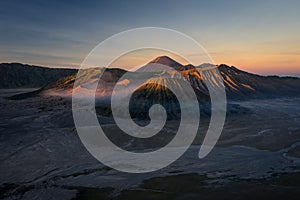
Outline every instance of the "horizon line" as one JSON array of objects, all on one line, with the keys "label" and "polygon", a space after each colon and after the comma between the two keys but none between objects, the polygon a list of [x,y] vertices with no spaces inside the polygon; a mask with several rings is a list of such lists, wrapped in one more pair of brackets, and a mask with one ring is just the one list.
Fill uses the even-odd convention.
[{"label": "horizon line", "polygon": [[[218,66],[225,65],[229,67],[234,67],[241,71],[257,75],[266,76],[270,76],[287,77],[291,77],[300,78],[300,73],[293,74],[293,73],[288,74],[264,73],[260,73],[247,71],[239,68],[234,65],[229,65],[224,63],[220,63],[220,64],[211,64],[213,65]],[[30,66],[35,67],[39,67],[51,69],[68,69],[79,70],[80,68],[81,67],[73,66],[73,68],[70,64],[70,66],[49,66],[37,64],[33,64],[18,62],[0,62],[0,65],[7,64],[17,64]],[[130,71],[130,70],[122,68],[123,67],[103,67],[97,66],[99,67],[87,67],[90,68],[98,68],[117,69],[121,69],[126,71]],[[202,63],[199,65],[192,65],[195,67],[199,66],[203,64],[210,64],[212,63]],[[187,65],[182,65],[185,66],[190,64],[185,64]],[[177,61],[171,58],[172,60]],[[145,63],[145,65],[147,64],[149,63]],[[178,62],[180,65],[181,63]],[[161,57],[160,55],[159,57]]]}]

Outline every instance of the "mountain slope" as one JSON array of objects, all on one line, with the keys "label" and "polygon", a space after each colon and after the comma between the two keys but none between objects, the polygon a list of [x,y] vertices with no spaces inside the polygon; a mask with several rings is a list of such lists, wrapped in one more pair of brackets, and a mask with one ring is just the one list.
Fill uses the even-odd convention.
[{"label": "mountain slope", "polygon": [[300,96],[300,78],[290,77],[266,76],[262,76],[254,74],[249,73],[238,69],[232,66],[232,67],[223,64],[218,67],[223,79],[226,86],[226,91],[230,98],[236,99],[259,98],[268,98],[288,96]]},{"label": "mountain slope", "polygon": [[[184,102],[185,106],[190,107],[194,105],[190,101],[192,98],[192,94],[188,92],[185,84],[183,79],[178,78],[162,77],[150,78],[147,82],[146,82],[136,89],[131,98],[130,103],[130,112],[133,117],[145,118],[147,119],[149,110],[152,105],[156,104],[160,104],[164,106],[167,113],[168,119],[179,119],[181,115],[181,109],[179,104],[178,99],[173,91],[176,91],[177,93]],[[208,114],[210,111],[207,105],[209,104],[209,96],[201,92],[200,90],[194,89],[197,98],[203,114]]]},{"label": "mountain slope", "polygon": [[180,70],[181,67],[183,67],[183,65],[174,60],[167,56],[161,56],[159,57],[158,57],[149,62],[148,64],[154,63],[159,64],[165,65],[175,69],[176,70]]},{"label": "mountain slope", "polygon": [[[224,83],[227,96],[228,99],[237,100],[246,100],[256,98],[272,98],[292,96],[300,96],[300,78],[269,76],[263,76],[252,74],[224,64],[218,66],[207,63],[198,66],[188,65],[183,65],[166,56],[161,56],[153,60],[136,72],[129,72],[131,78],[118,82],[120,77],[127,72],[121,69],[106,69],[99,83],[98,87],[99,97],[111,94],[115,84],[122,85],[122,92],[126,92],[129,87],[137,87],[134,83],[133,79],[140,79],[145,78],[146,82],[136,89],[139,98],[151,94],[157,93],[156,95],[163,97],[167,97],[168,92],[156,86],[156,81],[160,82],[165,77],[175,77],[173,72],[161,66],[166,65],[175,69],[187,80],[188,80],[199,98],[206,98],[210,95],[207,86],[208,81],[214,87],[218,88],[222,86],[222,81],[216,81],[218,78],[218,74],[220,74]],[[31,66],[14,63],[12,64],[0,64],[0,88],[29,87],[45,87],[46,90],[59,90],[62,95],[67,89],[69,96],[72,92],[77,70],[69,69],[56,69]],[[88,92],[90,84],[98,83],[97,78],[101,70],[98,73],[96,69],[92,72],[87,70],[83,74],[82,83],[81,87],[85,87]],[[172,82],[174,84],[179,84],[175,78]],[[155,87],[158,91],[154,92]],[[220,70],[217,73],[216,69]]]},{"label": "mountain slope", "polygon": [[42,67],[23,64],[17,63],[2,63],[0,66],[0,88],[13,88],[22,87],[26,88],[42,87],[56,81],[57,79],[75,74],[76,74],[77,70],[73,69],[58,69]]}]

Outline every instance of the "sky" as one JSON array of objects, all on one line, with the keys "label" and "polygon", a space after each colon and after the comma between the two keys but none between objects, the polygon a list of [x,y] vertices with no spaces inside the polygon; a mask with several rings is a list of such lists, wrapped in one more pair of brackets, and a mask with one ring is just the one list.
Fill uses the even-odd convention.
[{"label": "sky", "polygon": [[[104,1],[58,1],[54,0],[48,1],[29,0],[25,1],[9,0],[1,0],[0,5],[0,62],[18,62],[53,67],[78,67],[90,51],[100,42],[113,35],[129,29],[141,27],[162,27],[176,30],[191,36],[206,49],[216,64],[224,63],[251,72],[261,74],[300,75],[300,1],[296,0],[254,0],[250,1],[234,0],[199,0],[181,1],[177,0],[159,1],[154,0],[150,1],[135,0],[127,1],[116,0]],[[124,66],[129,66],[131,61],[124,61]]]}]

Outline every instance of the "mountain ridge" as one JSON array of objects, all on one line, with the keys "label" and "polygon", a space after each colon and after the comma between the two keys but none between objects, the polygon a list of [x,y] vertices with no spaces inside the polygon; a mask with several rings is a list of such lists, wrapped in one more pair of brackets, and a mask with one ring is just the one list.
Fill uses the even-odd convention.
[{"label": "mountain ridge", "polygon": [[[228,98],[238,100],[252,98],[265,98],[283,96],[295,96],[300,93],[300,78],[294,77],[265,76],[251,73],[241,70],[233,66],[229,66],[225,64],[215,65],[207,63],[204,63],[198,66],[189,65],[183,65],[176,61],[166,56],[161,56],[152,60],[146,65],[149,69],[156,68],[156,64],[165,65],[165,64],[177,70],[185,79],[189,81],[194,89],[204,95],[210,95],[205,82],[206,81],[212,81],[213,85],[213,78],[218,74],[213,74],[211,69],[218,68],[223,80]],[[2,77],[0,81],[0,88],[33,87],[39,88],[43,87],[48,90],[50,89],[54,90],[59,89],[61,90],[72,89],[78,69],[58,69],[38,67],[39,66],[24,65],[17,63],[2,63],[0,66],[0,73]],[[109,85],[109,88],[113,88],[113,84],[116,84],[120,77],[128,71],[118,68],[106,68],[105,73],[101,80],[103,84],[102,90],[106,90],[105,85]],[[149,72],[147,68],[143,68],[147,70],[143,71],[130,72],[134,77],[145,76],[151,78],[152,75],[158,76],[156,70]],[[131,80],[126,80],[130,84]],[[168,70],[163,73],[169,73]],[[96,77],[98,75],[92,75]]]},{"label": "mountain ridge", "polygon": [[63,77],[71,75],[77,73],[77,69],[57,68],[52,68],[18,63],[0,63],[0,77],[1,75],[0,84],[0,88],[16,88],[23,87],[25,88],[43,87]]}]

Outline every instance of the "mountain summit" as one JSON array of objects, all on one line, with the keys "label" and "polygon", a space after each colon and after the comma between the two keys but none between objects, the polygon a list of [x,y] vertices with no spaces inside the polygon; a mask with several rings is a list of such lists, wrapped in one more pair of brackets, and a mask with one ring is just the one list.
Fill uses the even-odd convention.
[{"label": "mountain summit", "polygon": [[[146,96],[149,94],[155,94],[165,96],[168,100],[171,95],[167,95],[168,91],[164,91],[161,87],[157,91],[153,91],[164,78],[170,78],[181,79],[182,75],[188,81],[199,96],[209,96],[209,92],[206,84],[210,82],[212,86],[221,87],[224,82],[227,98],[236,100],[240,100],[252,98],[269,98],[287,96],[294,96],[299,94],[300,82],[299,78],[271,76],[262,76],[246,72],[232,66],[231,67],[224,64],[216,65],[205,63],[198,66],[189,65],[183,65],[167,56],[161,56],[156,58],[134,72],[130,72],[132,77],[144,79],[152,79],[144,82],[143,87],[139,87],[140,93],[137,97]],[[72,93],[73,86],[77,70],[65,69],[56,69],[44,68],[33,66],[28,66],[20,64],[0,64],[0,88],[29,87],[44,87],[44,90],[71,90],[67,93]],[[126,71],[119,69],[106,69],[101,78],[101,88],[98,88],[98,93],[104,95],[112,92],[115,84],[122,85],[118,81]],[[122,83],[124,86],[124,91],[126,91],[126,87],[136,87],[134,79],[129,79]],[[94,74],[89,71],[86,82],[96,83]],[[181,76],[177,78],[176,74],[170,70],[166,70],[166,65],[178,71]],[[175,79],[167,83],[174,85],[180,85]],[[88,84],[82,85],[88,90]],[[217,81],[219,76],[223,81]]]},{"label": "mountain summit", "polygon": [[[164,71],[166,68],[163,66],[167,66],[172,68],[178,71],[181,71],[195,69],[195,67],[194,66],[190,64],[186,65],[183,65],[180,63],[167,56],[160,56],[152,60],[144,66],[138,69],[137,71],[142,72],[147,72],[160,71]],[[157,65],[158,64],[160,65]]]},{"label": "mountain summit", "polygon": [[167,56],[160,56],[156,58],[149,62],[148,64],[153,64],[153,63],[165,65],[173,68],[176,70],[180,70],[183,66],[183,65],[174,60]]}]

